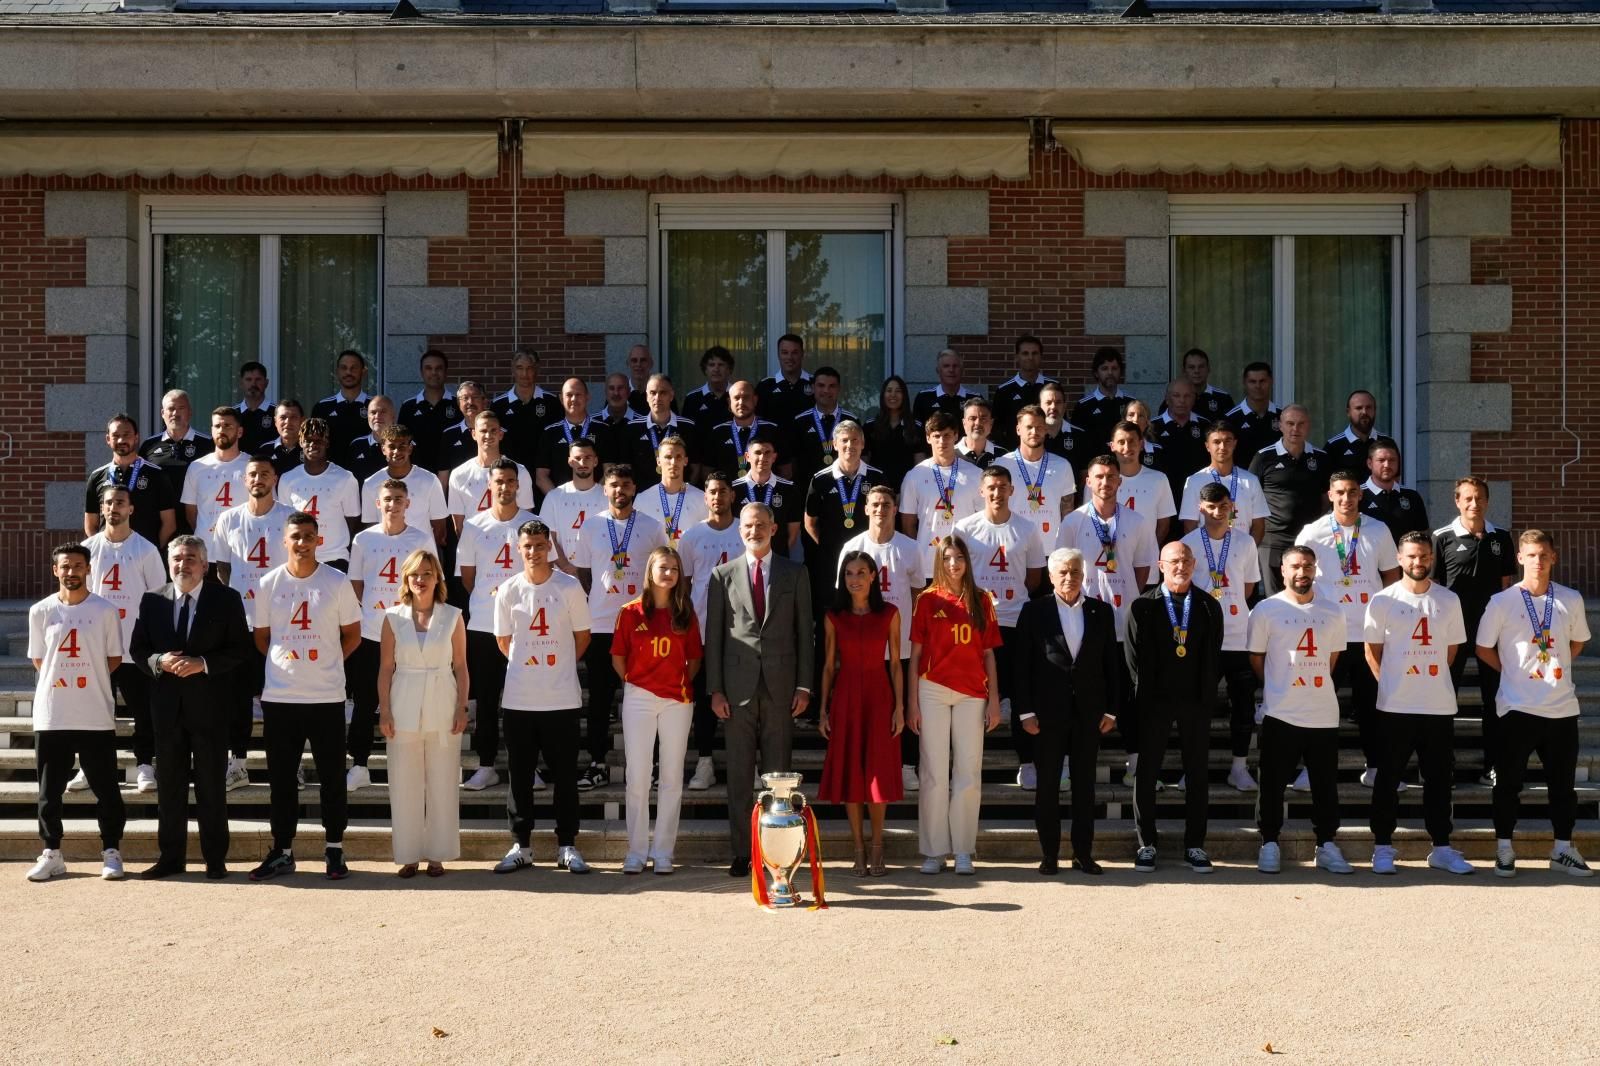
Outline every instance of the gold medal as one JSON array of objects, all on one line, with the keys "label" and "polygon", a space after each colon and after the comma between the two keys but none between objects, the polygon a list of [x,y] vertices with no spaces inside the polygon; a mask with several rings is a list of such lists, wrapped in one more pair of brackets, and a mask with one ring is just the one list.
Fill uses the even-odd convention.
[{"label": "gold medal", "polygon": [[1346,587],[1352,586],[1353,582],[1351,576],[1344,576],[1341,580],[1341,584]]},{"label": "gold medal", "polygon": [[1224,596],[1224,589],[1220,587],[1215,587],[1210,591],[1213,598],[1220,601]]},{"label": "gold medal", "polygon": [[855,524],[854,518],[845,518],[843,524],[845,529],[853,529]]},{"label": "gold medal", "polygon": [[1538,656],[1538,661],[1542,664],[1548,663],[1551,657],[1547,651],[1541,650]]},{"label": "gold medal", "polygon": [[1178,645],[1175,650],[1177,657],[1183,658],[1187,655],[1186,647],[1182,645]]}]

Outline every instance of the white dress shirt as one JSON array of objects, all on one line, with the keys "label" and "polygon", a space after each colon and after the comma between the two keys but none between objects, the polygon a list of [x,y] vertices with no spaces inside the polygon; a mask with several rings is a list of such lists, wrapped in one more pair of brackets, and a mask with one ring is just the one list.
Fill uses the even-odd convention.
[{"label": "white dress shirt", "polygon": [[[1056,595],[1054,599],[1066,644],[1070,654],[1076,659],[1081,649],[1085,629],[1084,610],[1084,595],[1081,591],[1076,601],[1069,604]],[[1037,716],[1031,711],[1025,711],[1019,714],[1019,721],[1023,721]]]}]

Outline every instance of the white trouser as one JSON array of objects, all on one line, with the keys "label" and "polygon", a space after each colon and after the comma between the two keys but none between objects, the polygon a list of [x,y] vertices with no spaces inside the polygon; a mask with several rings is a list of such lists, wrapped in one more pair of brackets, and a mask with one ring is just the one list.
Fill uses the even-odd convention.
[{"label": "white trouser", "polygon": [[951,853],[971,855],[975,850],[980,806],[986,699],[966,695],[925,679],[917,680],[921,718],[919,788],[919,844],[922,855],[939,858]]},{"label": "white trouser", "polygon": [[[679,825],[684,765],[693,716],[693,703],[665,699],[635,685],[625,683],[620,713],[627,769],[625,811],[629,858],[671,863]],[[654,845],[651,849],[649,810],[652,758],[658,735],[660,743],[660,775]]]},{"label": "white trouser", "polygon": [[460,856],[459,811],[460,737],[445,731],[399,731],[386,743],[394,860],[398,865],[455,860]]}]

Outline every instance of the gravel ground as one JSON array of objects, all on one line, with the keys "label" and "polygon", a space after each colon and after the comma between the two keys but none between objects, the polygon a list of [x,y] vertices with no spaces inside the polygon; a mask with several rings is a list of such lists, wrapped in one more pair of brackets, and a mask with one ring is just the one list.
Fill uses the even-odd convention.
[{"label": "gravel ground", "polygon": [[1600,1060],[1594,938],[1600,919],[1600,881],[1573,882],[1526,858],[1519,879],[1449,878],[1413,863],[1382,884],[1368,873],[1337,879],[1300,869],[1272,879],[1232,866],[1203,881],[1175,868],[1141,879],[1121,865],[1096,882],[1068,872],[1048,880],[1026,865],[980,866],[977,878],[925,877],[910,869],[863,881],[832,867],[829,912],[761,913],[720,867],[682,867],[673,878],[621,877],[613,865],[581,878],[540,867],[500,878],[465,863],[440,880],[397,881],[389,864],[355,863],[351,880],[334,886],[313,870],[265,885],[248,884],[241,864],[228,881],[100,882],[83,862],[63,881],[27,884],[24,864],[0,864],[0,954],[11,970],[0,1062],[558,1063],[1263,1062],[1586,1062]]}]

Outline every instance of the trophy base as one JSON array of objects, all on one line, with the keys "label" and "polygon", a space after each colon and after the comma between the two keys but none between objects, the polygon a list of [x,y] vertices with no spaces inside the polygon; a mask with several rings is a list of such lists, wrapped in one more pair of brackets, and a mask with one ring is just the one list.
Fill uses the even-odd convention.
[{"label": "trophy base", "polygon": [[804,905],[804,897],[793,891],[790,885],[784,884],[770,884],[768,890],[769,904],[772,909],[790,908]]}]

